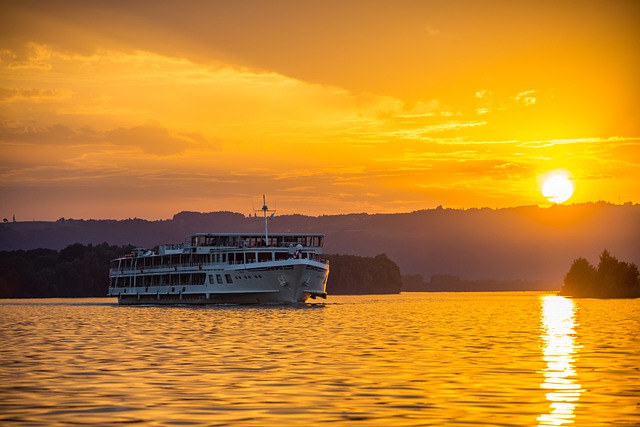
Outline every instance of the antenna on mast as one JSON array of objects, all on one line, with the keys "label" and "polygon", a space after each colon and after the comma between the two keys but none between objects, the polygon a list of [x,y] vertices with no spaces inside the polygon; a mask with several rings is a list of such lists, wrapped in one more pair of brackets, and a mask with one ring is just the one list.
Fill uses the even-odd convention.
[{"label": "antenna on mast", "polygon": [[[269,247],[268,230],[268,220],[273,219],[274,216],[276,211],[275,209],[271,210],[268,207],[266,203],[266,197],[267,196],[263,195],[263,206],[260,210],[254,209],[254,212],[257,212],[261,210],[263,213],[265,230],[265,245]],[[270,217],[267,213],[271,213]],[[257,217],[257,214],[254,215]]]}]

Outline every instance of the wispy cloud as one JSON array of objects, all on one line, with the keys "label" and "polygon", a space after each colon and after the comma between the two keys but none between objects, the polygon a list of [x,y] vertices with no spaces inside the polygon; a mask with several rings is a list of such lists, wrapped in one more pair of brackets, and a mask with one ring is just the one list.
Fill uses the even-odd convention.
[{"label": "wispy cloud", "polygon": [[150,121],[142,125],[129,128],[120,128],[107,132],[105,135],[106,140],[113,145],[122,145],[132,147],[137,147],[150,154],[159,155],[171,155],[183,152],[195,144],[205,147],[210,150],[219,150],[218,144],[208,139],[200,133],[172,132],[160,125],[160,123],[154,121]]},{"label": "wispy cloud", "polygon": [[36,43],[30,41],[10,49],[0,49],[0,59],[9,70],[42,70],[47,71],[51,70],[52,66],[50,61],[52,57],[52,50],[48,45]]},{"label": "wispy cloud", "polygon": [[0,87],[0,103],[8,103],[25,101],[34,102],[44,102],[64,99],[69,97],[69,93],[54,89],[24,88],[13,88],[9,89]]}]

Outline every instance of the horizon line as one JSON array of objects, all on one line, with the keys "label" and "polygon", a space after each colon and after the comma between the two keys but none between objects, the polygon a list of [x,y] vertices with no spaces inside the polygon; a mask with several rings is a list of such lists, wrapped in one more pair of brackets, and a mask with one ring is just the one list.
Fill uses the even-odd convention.
[{"label": "horizon line", "polygon": [[[437,207],[401,212],[377,212],[373,213],[363,212],[337,213],[315,215],[300,213],[290,213],[278,215],[277,217],[296,216],[313,217],[317,218],[329,216],[339,216],[362,215],[372,216],[379,215],[404,215],[424,212],[445,210],[450,211],[465,211],[490,210],[495,211],[526,208],[535,208],[547,210],[553,208],[566,208],[587,205],[637,206],[640,204],[631,201],[619,202],[618,203],[604,200],[584,202],[566,204],[568,203],[552,203],[548,205],[524,205],[504,207],[473,207],[465,208],[445,207],[439,204]],[[173,221],[177,215],[185,213],[203,214],[228,213],[240,215],[246,218],[253,218],[253,215],[246,215],[240,212],[226,210],[210,211],[209,212],[199,211],[184,210],[176,213],[170,218],[149,219],[135,216],[124,218],[82,218],[62,217],[55,220],[51,219],[42,219],[18,220],[13,214],[11,220],[5,217],[0,224],[31,223],[43,222],[52,223],[71,221],[120,221],[139,220],[152,222],[155,221]]]}]

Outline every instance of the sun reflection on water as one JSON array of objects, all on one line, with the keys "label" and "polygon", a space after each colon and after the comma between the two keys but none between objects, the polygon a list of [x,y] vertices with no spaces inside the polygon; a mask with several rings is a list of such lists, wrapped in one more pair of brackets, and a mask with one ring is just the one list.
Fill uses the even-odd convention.
[{"label": "sun reflection on water", "polygon": [[567,298],[551,295],[542,296],[542,305],[541,320],[543,327],[543,333],[542,338],[544,342],[543,359],[548,365],[543,372],[544,380],[540,387],[547,390],[546,398],[549,402],[549,412],[538,416],[539,426],[560,426],[574,423],[575,412],[582,389],[577,380],[577,373],[574,366],[574,360],[579,347],[575,342],[575,309],[573,301]]}]

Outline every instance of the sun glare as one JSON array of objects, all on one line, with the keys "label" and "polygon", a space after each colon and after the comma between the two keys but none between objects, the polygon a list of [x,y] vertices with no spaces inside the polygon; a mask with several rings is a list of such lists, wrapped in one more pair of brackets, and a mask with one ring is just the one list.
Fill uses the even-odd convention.
[{"label": "sun glare", "polygon": [[538,416],[539,426],[560,426],[574,424],[576,416],[575,412],[583,390],[578,380],[578,375],[575,365],[580,347],[576,344],[575,329],[576,322],[574,302],[568,298],[552,295],[546,295],[541,298],[542,303],[541,318],[544,332],[541,337],[544,344],[543,351],[543,359],[548,366],[542,372],[544,376],[544,380],[540,387],[546,391],[546,397],[549,402],[549,411]]},{"label": "sun glare", "polygon": [[567,174],[561,173],[553,173],[546,178],[542,186],[542,195],[548,199],[551,203],[562,203],[568,200],[573,194],[574,189],[572,183]]}]

